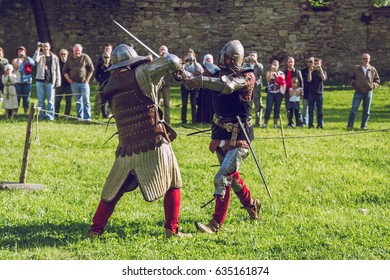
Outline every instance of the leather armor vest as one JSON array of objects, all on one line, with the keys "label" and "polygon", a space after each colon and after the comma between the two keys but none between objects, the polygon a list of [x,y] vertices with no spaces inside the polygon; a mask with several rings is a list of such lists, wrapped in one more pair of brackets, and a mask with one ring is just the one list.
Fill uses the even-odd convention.
[{"label": "leather armor vest", "polygon": [[135,154],[152,150],[157,146],[161,146],[164,137],[168,142],[172,140],[166,130],[165,123],[161,120],[161,116],[157,105],[149,98],[144,95],[136,82],[135,73],[135,69],[125,69],[127,70],[117,71],[112,74],[107,84],[103,89],[102,93],[109,103],[113,114],[115,118],[118,131],[119,140],[119,144],[116,152],[116,156],[131,156],[134,152]]}]

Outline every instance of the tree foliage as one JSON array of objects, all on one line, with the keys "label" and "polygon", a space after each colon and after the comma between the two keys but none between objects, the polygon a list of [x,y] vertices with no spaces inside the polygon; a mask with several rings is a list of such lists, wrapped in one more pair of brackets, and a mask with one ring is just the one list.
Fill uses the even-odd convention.
[{"label": "tree foliage", "polygon": [[330,2],[329,0],[309,0],[311,7],[316,8],[321,8],[328,7]]},{"label": "tree foliage", "polygon": [[381,7],[390,7],[390,0],[374,0],[374,7],[380,8]]},{"label": "tree foliage", "polygon": [[[316,8],[325,8],[329,7],[330,3],[330,0],[309,0],[311,7]],[[385,7],[390,7],[390,0],[373,0],[373,3],[374,7],[378,8]]]}]

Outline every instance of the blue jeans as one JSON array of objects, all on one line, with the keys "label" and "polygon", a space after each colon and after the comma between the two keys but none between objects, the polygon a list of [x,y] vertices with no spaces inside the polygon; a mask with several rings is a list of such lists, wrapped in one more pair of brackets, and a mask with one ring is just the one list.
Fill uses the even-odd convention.
[{"label": "blue jeans", "polygon": [[308,99],[306,99],[302,98],[302,106],[303,104],[302,111],[302,121],[304,125],[308,125]]},{"label": "blue jeans", "polygon": [[313,127],[314,117],[314,109],[316,106],[317,110],[317,123],[318,127],[322,127],[323,125],[323,95],[321,94],[312,94],[308,96],[309,116],[309,127]]},{"label": "blue jeans", "polygon": [[81,119],[90,120],[91,118],[90,96],[90,87],[88,83],[81,83],[73,82],[71,85],[73,95],[76,102],[76,107],[77,117]]},{"label": "blue jeans", "polygon": [[26,113],[29,107],[29,103],[31,91],[31,87],[32,87],[31,83],[15,83],[15,87],[17,94],[18,105],[20,105],[20,101],[22,98],[23,102],[23,107]]},{"label": "blue jeans", "polygon": [[290,101],[288,101],[288,126],[293,126],[293,116],[295,115],[296,126],[300,127],[303,124],[301,119],[302,117],[300,111],[300,102],[298,101],[294,102]]},{"label": "blue jeans", "polygon": [[279,119],[281,104],[283,100],[283,94],[279,93],[267,93],[266,102],[266,108],[264,118],[265,120],[269,120],[272,111],[272,107],[274,107],[274,119]]},{"label": "blue jeans", "polygon": [[367,93],[360,93],[355,91],[354,96],[352,102],[352,106],[348,122],[348,126],[349,128],[353,128],[354,126],[354,122],[357,111],[360,105],[361,101],[363,101],[363,108],[362,117],[361,128],[366,128],[367,124],[370,114],[370,109],[372,101],[373,94],[373,90]]},{"label": "blue jeans", "polygon": [[36,81],[36,85],[38,101],[38,105],[42,110],[46,110],[45,103],[45,99],[49,100],[48,101],[47,112],[43,111],[40,111],[40,118],[45,120],[46,116],[48,120],[54,120],[54,108],[55,90],[53,84],[54,83],[47,83],[40,81]]}]

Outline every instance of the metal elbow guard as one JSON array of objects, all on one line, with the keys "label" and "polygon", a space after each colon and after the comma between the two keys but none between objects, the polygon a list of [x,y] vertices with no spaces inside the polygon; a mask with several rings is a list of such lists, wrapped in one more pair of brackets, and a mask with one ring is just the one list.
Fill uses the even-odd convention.
[{"label": "metal elbow guard", "polygon": [[165,55],[167,56],[162,56],[148,63],[148,69],[152,82],[158,82],[161,78],[167,74],[175,71],[180,68],[181,62],[180,64],[180,60],[177,56],[170,54]]},{"label": "metal elbow guard", "polygon": [[224,87],[222,91],[223,94],[230,94],[234,92],[235,88],[235,83],[234,79],[230,76],[222,76],[221,79],[224,84]]},{"label": "metal elbow guard", "polygon": [[180,60],[176,55],[172,54],[167,54],[165,57],[167,60],[169,64],[169,68],[170,72],[173,72],[181,68],[181,64]]},{"label": "metal elbow guard", "polygon": [[224,75],[221,78],[222,83],[223,81],[224,87],[222,91],[223,94],[230,94],[238,90],[240,90],[246,87],[246,81],[244,77],[236,77]]}]

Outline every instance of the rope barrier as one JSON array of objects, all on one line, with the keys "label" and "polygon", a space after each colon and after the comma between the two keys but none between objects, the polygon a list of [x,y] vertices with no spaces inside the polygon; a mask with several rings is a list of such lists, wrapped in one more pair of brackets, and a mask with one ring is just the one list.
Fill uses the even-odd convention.
[{"label": "rope barrier", "polygon": [[[386,132],[390,130],[389,128],[385,128],[387,129],[370,130],[354,131],[353,131],[341,133],[329,134],[317,135],[297,136],[284,136],[284,139],[292,139],[307,138],[311,138],[330,137],[343,136],[345,135],[350,136],[356,134],[361,134],[379,132]],[[257,139],[281,139],[281,137],[254,137]]]},{"label": "rope barrier", "polygon": [[[80,93],[72,93],[70,94],[54,94],[54,97],[59,96],[79,96],[82,94]],[[17,97],[31,96],[31,92],[30,94],[17,94]],[[90,96],[92,95],[96,95],[98,93],[92,92],[91,91]],[[179,106],[181,106],[181,104],[176,105]]]},{"label": "rope barrier", "polygon": [[71,93],[73,94],[55,94],[55,98],[57,96],[70,96],[81,95],[81,93],[75,94]]},{"label": "rope barrier", "polygon": [[[304,135],[290,136],[282,135],[284,136],[262,137],[254,137],[254,139],[263,140],[279,140],[293,139],[316,138],[331,137],[346,136],[350,136],[360,134],[375,133],[382,132],[386,132],[390,131],[390,128],[385,128],[383,129],[374,129],[358,131],[350,131],[346,132],[329,134],[313,135]],[[109,125],[115,125],[115,123],[111,123],[103,122],[95,120],[87,120],[76,117],[44,110],[40,106],[34,109],[37,111],[36,116],[36,133],[35,142],[39,143],[39,124],[38,126],[39,120],[39,115],[40,111],[48,113],[52,113],[55,115],[83,122],[96,124],[108,126]],[[197,128],[187,127],[182,126],[186,129],[193,129],[197,131],[197,133],[189,133],[193,136],[210,137],[209,130],[201,131]],[[177,132],[177,135],[184,135],[188,136],[190,134],[186,133]]]},{"label": "rope barrier", "polygon": [[[52,111],[44,110],[40,107],[38,107],[34,110],[37,110],[38,112],[37,114],[38,116],[40,111],[48,113],[53,113],[55,115],[64,117],[68,119],[72,119],[83,122],[89,123],[93,123],[98,124],[107,125],[107,122],[103,122],[95,120],[87,120],[83,119],[73,116],[63,114],[59,113],[56,113]],[[113,123],[109,125],[114,125]]]},{"label": "rope barrier", "polygon": [[[267,140],[271,140],[290,139],[311,138],[333,137],[346,135],[349,136],[357,134],[373,133],[378,132],[386,132],[390,130],[389,128],[384,128],[386,129],[381,129],[373,130],[375,129],[370,130],[354,131],[345,132],[341,133],[330,134],[314,135],[308,135],[302,136],[304,135],[292,136],[285,136],[284,134],[284,137],[280,136],[270,137],[254,137],[254,139]],[[210,137],[210,133],[206,133],[208,132],[207,131],[203,132],[197,133],[197,136]],[[186,133],[180,133],[179,131],[178,135],[189,135]],[[194,137],[195,134],[190,135]]]}]

